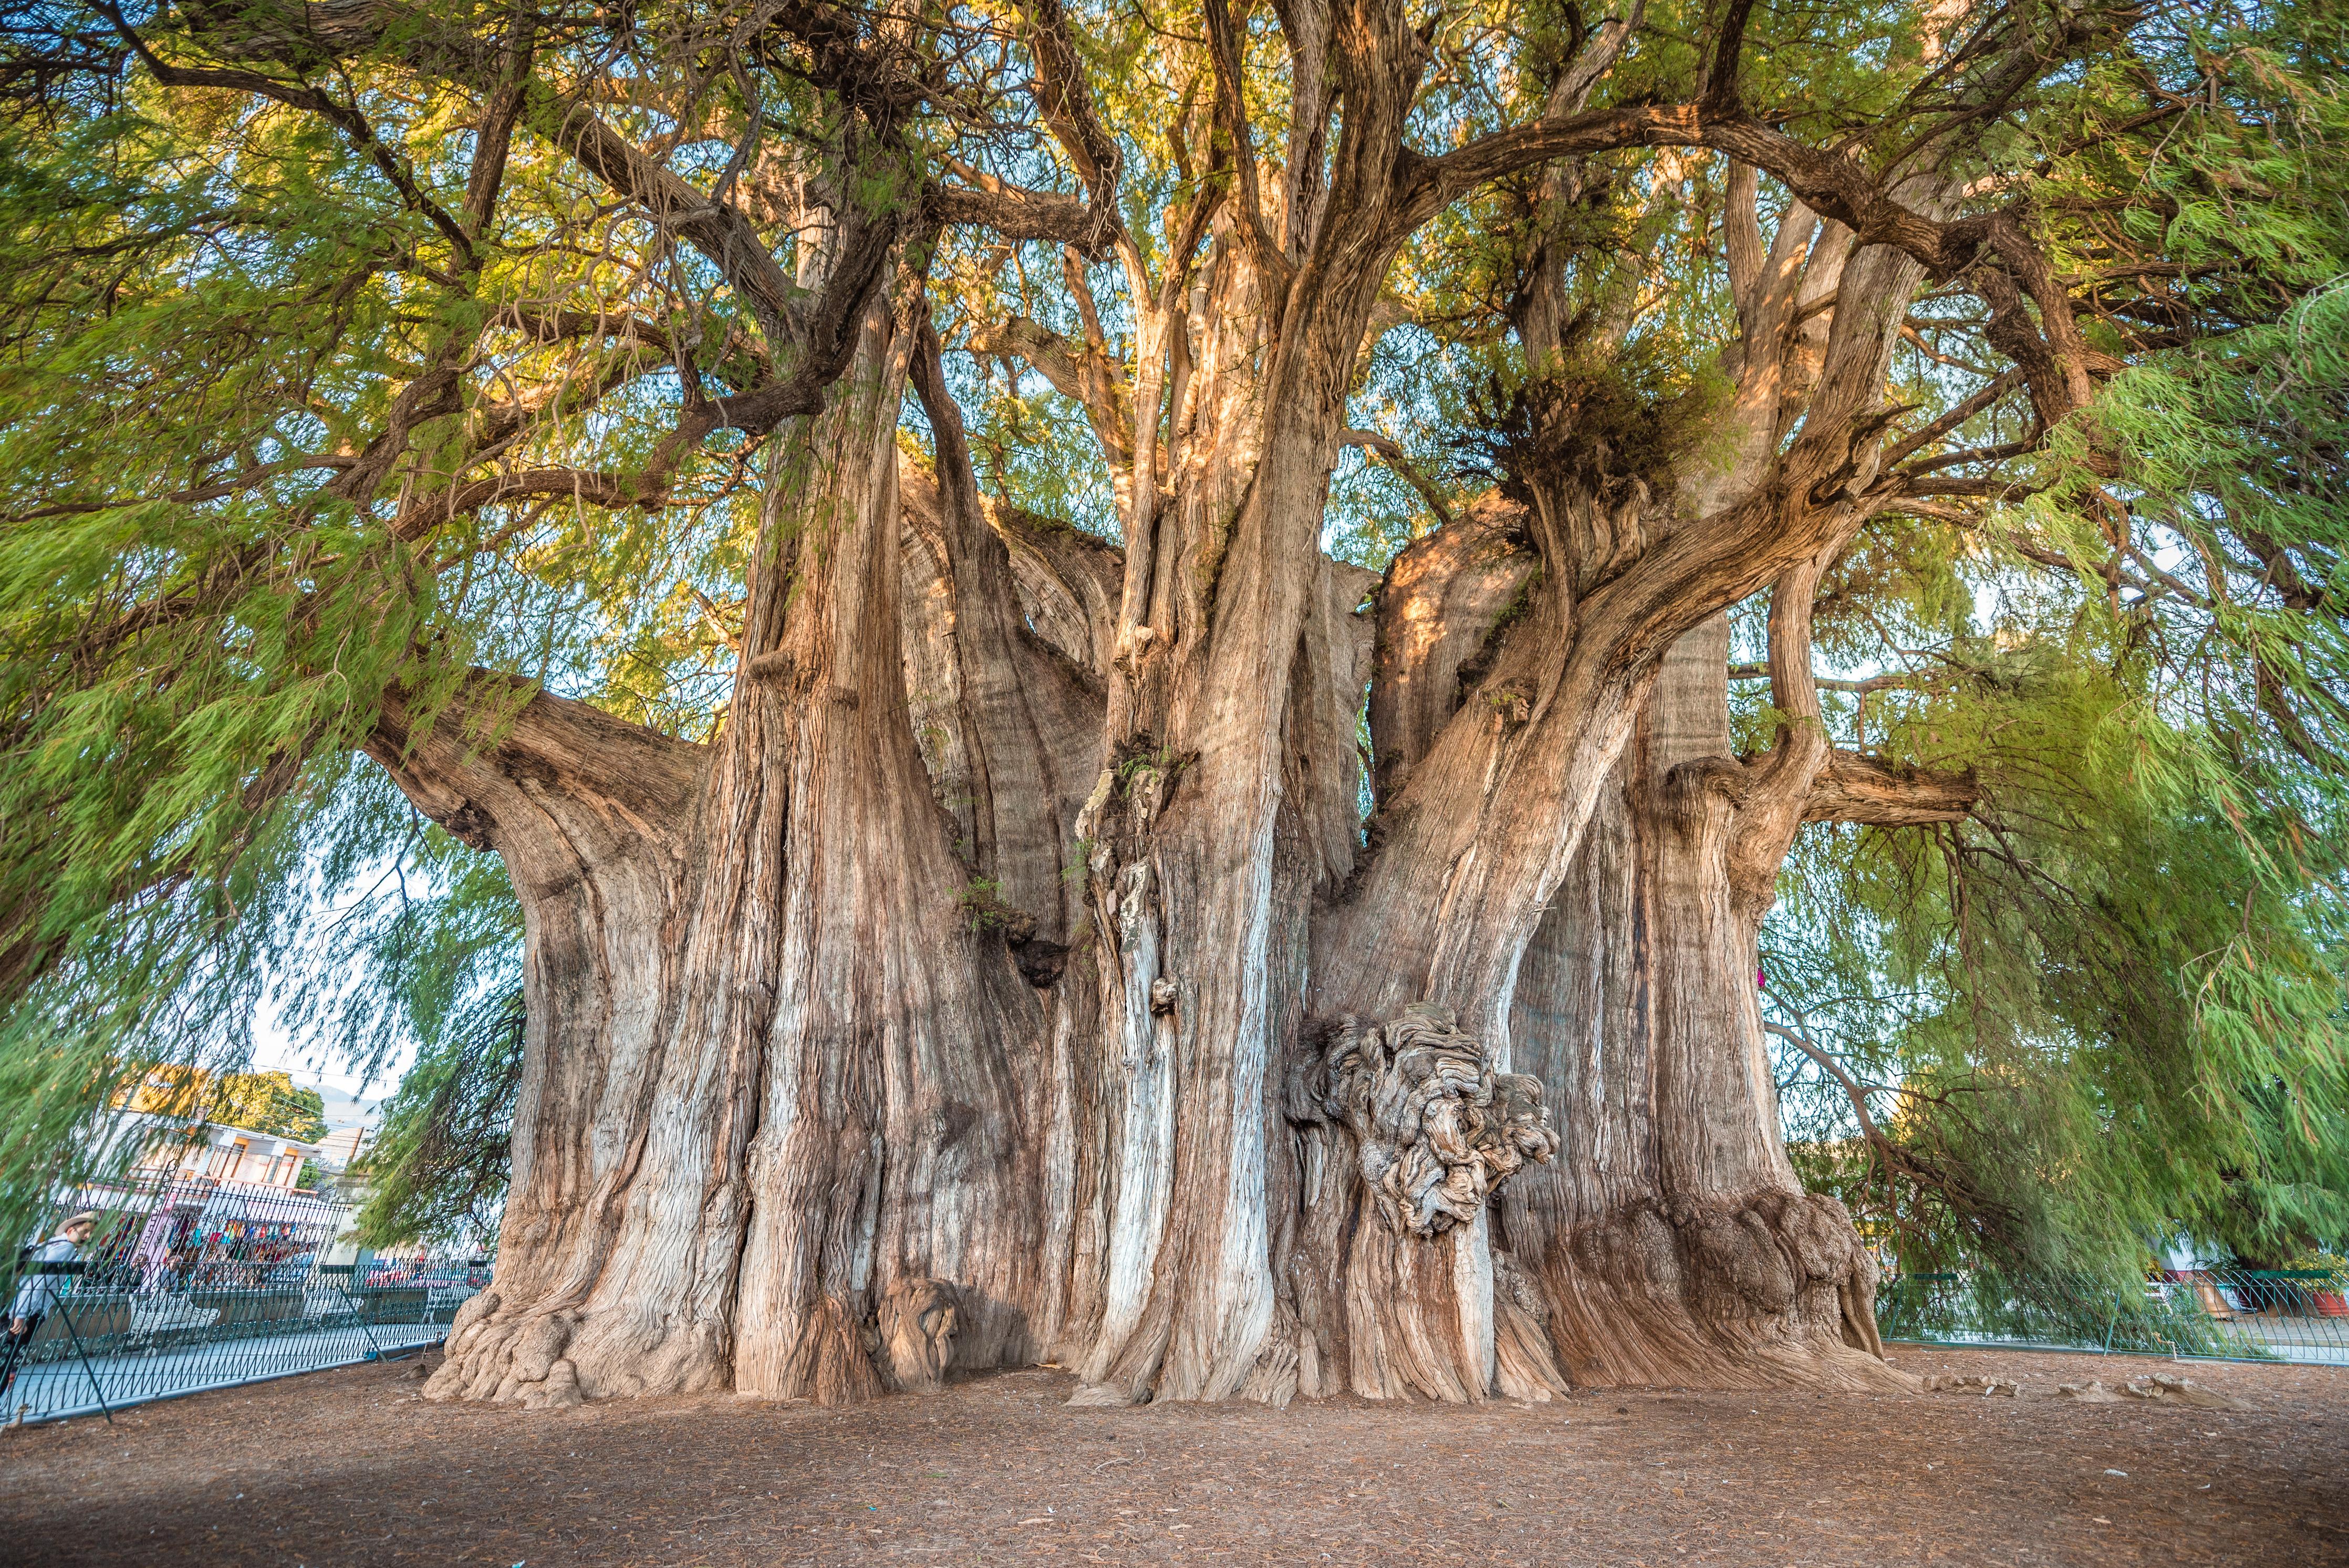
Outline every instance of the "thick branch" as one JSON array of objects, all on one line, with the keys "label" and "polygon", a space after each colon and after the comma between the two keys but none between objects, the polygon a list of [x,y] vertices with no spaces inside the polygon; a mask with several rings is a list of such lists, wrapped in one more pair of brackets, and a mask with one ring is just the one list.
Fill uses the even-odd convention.
[{"label": "thick branch", "polygon": [[1113,229],[1106,229],[1096,207],[1072,197],[1022,188],[974,171],[983,184],[933,185],[925,195],[924,206],[928,220],[942,225],[968,225],[986,228],[1010,241],[1045,241],[1075,246],[1092,258],[1106,254],[1113,240]]},{"label": "thick branch", "polygon": [[1028,42],[1039,71],[1031,89],[1039,109],[1087,188],[1092,242],[1099,244],[1116,231],[1115,196],[1123,160],[1120,145],[1099,119],[1082,62],[1079,57],[1059,0],[1030,0]]},{"label": "thick branch", "polygon": [[582,504],[616,508],[634,504],[656,507],[664,497],[657,484],[640,493],[641,479],[615,472],[552,467],[493,475],[434,493],[395,518],[390,527],[395,537],[412,542],[442,524],[492,504],[524,497],[570,498]]},{"label": "thick branch", "polygon": [[1737,78],[1746,28],[1754,0],[1730,0],[1717,32],[1702,103],[1709,113],[1733,113],[1738,106]]},{"label": "thick branch", "polygon": [[1581,51],[1555,81],[1545,103],[1545,117],[1553,119],[1581,111],[1598,81],[1613,68],[1627,44],[1644,18],[1645,0],[1634,0],[1627,16],[1601,23]]},{"label": "thick branch", "polygon": [[[409,695],[388,693],[378,726],[366,745],[419,810],[471,847],[502,849],[519,874],[538,851],[533,829],[550,821],[593,828],[599,836],[660,846],[674,842],[687,824],[706,748],[613,717],[587,704],[530,690],[530,682],[502,673],[476,670],[459,694],[422,719]],[[580,852],[573,844],[563,847],[559,859]]]},{"label": "thick branch", "polygon": [[1804,812],[1806,821],[1853,822],[1882,826],[1910,826],[1967,819],[1981,795],[1980,784],[1971,771],[1955,774],[1933,772],[1892,763],[1858,753],[1837,749],[1813,784]]},{"label": "thick branch", "polygon": [[[1936,676],[1918,672],[1889,672],[1857,680],[1820,676],[1814,671],[1810,681],[1816,689],[1848,693],[1868,694],[1885,690],[1921,688],[1935,683]],[[1739,664],[1729,667],[1728,678],[1733,680],[1772,680],[1772,671],[1767,664]]]},{"label": "thick branch", "polygon": [[1278,277],[1287,273],[1287,259],[1265,225],[1256,159],[1245,101],[1239,35],[1226,0],[1205,0],[1204,14],[1215,82],[1215,111],[1219,130],[1226,142],[1239,201],[1238,218],[1242,233],[1268,273]]},{"label": "thick branch", "polygon": [[730,203],[712,200],[607,126],[588,103],[556,99],[542,88],[535,118],[540,130],[614,191],[643,209],[655,223],[698,250],[713,263],[752,311],[771,348],[779,349],[801,336],[792,317],[802,294],[745,215]]}]

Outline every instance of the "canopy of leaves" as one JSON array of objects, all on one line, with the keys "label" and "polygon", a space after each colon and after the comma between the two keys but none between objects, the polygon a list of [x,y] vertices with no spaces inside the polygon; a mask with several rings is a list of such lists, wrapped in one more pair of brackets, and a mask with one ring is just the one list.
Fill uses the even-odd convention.
[{"label": "canopy of leaves", "polygon": [[[2179,16],[2171,59],[2200,74],[2200,103],[2155,139],[2107,134],[2120,82],[2099,75],[2036,145],[2045,180],[2032,199],[2084,273],[2159,240],[2167,286],[2137,297],[2097,292],[2083,312],[2128,363],[2103,388],[2092,426],[2068,431],[2029,463],[1982,467],[1982,498],[1940,529],[1880,519],[1822,597],[1823,661],[1887,679],[1836,701],[1840,738],[1935,766],[1975,769],[1986,789],[1974,820],[1928,835],[1816,829],[1793,861],[1764,967],[1781,1029],[1839,1057],[1850,1084],[1790,1050],[1785,1100],[1816,1179],[1837,1185],[1918,1262],[1978,1255],[2131,1270],[2174,1237],[2271,1264],[2349,1234],[2349,1049],[2344,872],[2349,872],[2349,659],[2344,659],[2349,540],[2341,464],[2349,449],[2349,101],[2341,91],[2349,36],[2335,8]],[[1912,371],[1927,398],[1949,340],[1925,327]],[[1880,1142],[1857,1137],[1853,1087],[1864,1085]],[[2116,193],[2156,193],[2124,219]]]},{"label": "canopy of leaves", "polygon": [[[39,0],[0,37],[0,1228],[72,1169],[77,1126],[160,1063],[233,1070],[268,974],[288,979],[296,1028],[362,1065],[423,1043],[375,1165],[378,1236],[436,1235],[486,1219],[519,1037],[509,1013],[520,921],[497,867],[419,823],[356,753],[393,694],[417,721],[493,733],[501,714],[455,707],[471,669],[505,670],[694,740],[714,732],[730,681],[768,424],[750,415],[823,358],[808,213],[900,215],[929,182],[1086,187],[1034,101],[1023,12],[803,8],[838,34],[741,34],[722,8],[498,9],[433,0],[347,48],[270,30],[270,7],[98,9]],[[1940,473],[1906,509],[1878,517],[1823,588],[1816,636],[1837,742],[1982,780],[1977,815],[1943,831],[1812,829],[1791,865],[1764,961],[1791,1125],[1813,1168],[1916,1257],[2089,1255],[2121,1267],[2181,1228],[2261,1256],[2349,1230],[2342,938],[2349,506],[2349,126],[2338,6],[1843,4],[1746,7],[1737,88],[1756,117],[1888,169],[1946,137],[1961,207],[2012,209],[2053,254],[2102,366],[2093,417],[2044,429],[1957,278],[1910,302],[1890,443]],[[1559,367],[1526,364],[1511,314],[1545,245],[1572,305],[1568,407],[1594,410],[1634,477],[1700,443],[1732,316],[1721,265],[1727,160],[1692,149],[1636,149],[1583,160],[1562,197],[1533,169],[1482,185],[1420,232],[1392,274],[1353,385],[1327,543],[1375,566],[1506,470],[1511,417],[1557,390]],[[1123,265],[1060,241],[949,224],[912,229],[983,481],[1010,502],[1114,535],[1113,484],[1078,400],[998,340],[1015,318],[1118,365],[1138,353]],[[1174,243],[1169,216],[1230,175],[1197,3],[1071,7],[1067,40],[1124,167],[1116,194],[1146,269]],[[1425,13],[1430,62],[1412,134],[1431,153],[1526,119],[1592,26],[1577,5],[1489,1]],[[1720,11],[1657,3],[1596,102],[1674,102],[1702,91]],[[1292,118],[1274,8],[1238,7],[1251,136],[1269,161],[1318,144]],[[774,265],[761,295],[697,225],[721,196]],[[580,139],[585,114],[695,194],[678,203]],[[1759,745],[1777,718],[1745,697],[1741,732]]]}]

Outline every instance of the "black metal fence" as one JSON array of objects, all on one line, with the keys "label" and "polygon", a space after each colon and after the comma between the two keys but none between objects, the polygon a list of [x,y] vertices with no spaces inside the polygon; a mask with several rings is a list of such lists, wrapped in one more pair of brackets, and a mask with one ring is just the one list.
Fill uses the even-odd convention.
[{"label": "black metal fence", "polygon": [[19,1254],[6,1286],[12,1318],[30,1306],[29,1331],[7,1342],[8,1387],[0,1397],[0,1419],[47,1420],[411,1351],[442,1339],[456,1307],[487,1282],[485,1263],[378,1261],[364,1266],[324,1262],[346,1226],[348,1206],[310,1192],[180,1177],[139,1178],[86,1185],[58,1206],[58,1216],[88,1209],[100,1215],[96,1232],[68,1259]]},{"label": "black metal fence", "polygon": [[2349,1277],[2333,1271],[2195,1270],[2160,1272],[2133,1289],[2072,1275],[2013,1275],[1989,1272],[1908,1274],[1889,1279],[1879,1289],[1877,1306],[1879,1331],[1886,1339],[1944,1345],[2004,1345],[2218,1359],[2279,1361],[2349,1366]]}]

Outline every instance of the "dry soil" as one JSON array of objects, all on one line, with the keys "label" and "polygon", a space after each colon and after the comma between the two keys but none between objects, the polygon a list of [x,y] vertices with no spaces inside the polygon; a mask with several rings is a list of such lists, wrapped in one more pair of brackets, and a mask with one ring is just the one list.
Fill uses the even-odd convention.
[{"label": "dry soil", "polygon": [[984,1376],[940,1394],[841,1410],[708,1397],[607,1403],[558,1415],[421,1403],[421,1361],[337,1371],[141,1407],[119,1417],[0,1434],[0,1563],[182,1565],[762,1565],[808,1563],[1205,1563],[1738,1565],[1945,1563],[2292,1565],[2349,1562],[2349,1369],[2195,1365],[2049,1354],[1894,1350],[1908,1370],[1998,1376],[2031,1388],[2178,1370],[2242,1402],[2241,1410],[1940,1394],[1911,1397],[1624,1389],[1584,1392],[1540,1407],[1186,1406],[1111,1410],[1063,1408],[1072,1381],[1052,1370]]}]

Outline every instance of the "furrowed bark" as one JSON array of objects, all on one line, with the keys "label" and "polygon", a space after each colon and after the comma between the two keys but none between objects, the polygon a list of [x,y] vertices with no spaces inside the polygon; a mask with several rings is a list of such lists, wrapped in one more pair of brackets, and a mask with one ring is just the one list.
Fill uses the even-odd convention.
[{"label": "furrowed bark", "polygon": [[[1222,1397],[1237,1392],[1253,1364],[1272,1309],[1264,1189],[1264,1075],[1279,981],[1270,971],[1278,722],[1302,601],[1297,563],[1265,535],[1272,518],[1249,498],[1268,442],[1249,385],[1263,346],[1266,282],[1241,244],[1226,237],[1208,263],[1209,290],[1188,432],[1204,462],[1145,541],[1129,543],[1121,639],[1110,695],[1108,764],[1080,826],[1100,947],[1112,1150],[1107,1291],[1100,1335],[1081,1371],[1106,1398]],[[1233,635],[1209,636],[1220,616]]]},{"label": "furrowed bark", "polygon": [[[644,1173],[661,1094],[666,1040],[661,1001],[681,982],[681,956],[664,937],[691,898],[691,844],[709,758],[704,749],[616,721],[585,705],[539,693],[512,711],[519,692],[504,678],[486,676],[420,731],[408,702],[388,703],[368,749],[422,812],[465,843],[502,854],[525,916],[526,1060],[513,1121],[512,1181],[503,1220],[498,1288],[468,1303],[450,1333],[450,1365],[472,1371],[436,1381],[434,1392],[566,1403],[580,1394],[575,1366],[564,1357],[571,1314],[598,1289],[622,1245],[630,1193]],[[613,1311],[674,1324],[688,1343],[722,1340],[723,1305],[679,1297],[671,1280],[619,1270],[613,1282]],[[502,1353],[481,1364],[467,1359],[492,1321]],[[468,731],[487,726],[495,740],[485,745]]]},{"label": "furrowed bark", "polygon": [[[321,77],[348,54],[483,92],[485,170],[524,131],[712,266],[750,320],[721,394],[679,327],[595,379],[598,421],[662,365],[684,389],[674,427],[636,473],[523,459],[532,409],[477,404],[476,453],[391,521],[412,544],[464,514],[550,496],[607,508],[666,505],[706,439],[738,431],[769,468],[731,701],[714,742],[689,748],[485,678],[451,707],[395,701],[371,748],[424,811],[505,857],[526,912],[531,1048],[498,1288],[468,1307],[431,1393],[534,1403],[709,1388],[838,1401],[1047,1354],[1082,1371],[1085,1402],[1356,1393],[1381,1398],[1541,1397],[1572,1379],[1879,1386],[1865,1255],[1841,1211],[1800,1191],[1779,1139],[1752,968],[1775,871],[1802,821],[1946,822],[1971,805],[1973,785],[1828,751],[1807,674],[1810,584],[1871,511],[1903,498],[1880,453],[1889,349],[1920,277],[1965,281],[2046,427],[2085,405],[2100,366],[2017,209],[1945,222],[1945,188],[1795,140],[1741,107],[1735,6],[1700,103],[1585,106],[1640,26],[1640,7],[1591,33],[1532,122],[1425,154],[1406,135],[1433,37],[1395,0],[1279,0],[1286,150],[1258,148],[1266,21],[1205,0],[1196,109],[1162,237],[1128,233],[1133,201],[1067,16],[1047,2],[1009,26],[1036,67],[1027,91],[1083,195],[1008,186],[965,143],[926,163],[930,134],[987,136],[957,85],[958,26],[793,4],[743,14],[740,37],[824,96],[829,153],[766,182],[739,157],[709,190],[668,166],[727,120],[685,113],[676,140],[634,141],[635,88],[527,75],[528,53],[375,0],[292,9],[192,10],[190,36],[292,77],[147,61],[163,84],[269,99],[336,126],[476,278],[488,253],[493,170],[454,219]],[[1651,148],[1652,200],[1671,202],[1702,148],[1733,155],[1722,243],[1738,324],[1707,452],[1611,452],[1571,380],[1619,348],[1637,315],[1636,268],[1585,311],[1566,286],[1579,235],[1538,234],[1513,315],[1557,462],[1459,514],[1420,480],[1444,526],[1398,558],[1380,589],[1318,549],[1340,447],[1400,448],[1347,425],[1347,400],[1389,268],[1414,226],[1495,176],[1534,172],[1545,213],[1576,207],[1595,164]],[[940,222],[1061,244],[1067,310],[974,324],[972,353],[1020,358],[1081,406],[1111,471],[1123,554],[982,498],[895,210],[837,193],[887,184]],[[331,493],[372,505],[466,402],[480,342],[450,331]],[[1795,721],[1762,758],[1728,755],[1722,613],[1771,590],[1775,701]],[[1087,260],[1125,270],[1130,351],[1103,331]],[[930,472],[901,459],[896,431],[910,380],[936,443]],[[1362,832],[1356,736],[1367,691],[1376,815]],[[1764,239],[1756,168],[1785,186],[1783,219]],[[842,207],[782,211],[832,180]]]},{"label": "furrowed bark", "polygon": [[[1875,1266],[1837,1202],[1803,1193],[1784,1148],[1755,980],[1756,940],[1777,867],[1796,830],[1809,780],[1826,750],[1815,724],[1795,726],[1775,752],[1747,763],[1727,754],[1724,622],[1686,638],[1666,664],[1629,762],[1626,805],[1640,857],[1626,892],[1641,901],[1649,1004],[1635,1017],[1601,1021],[1618,1033],[1644,1023],[1652,1071],[1653,1190],[1541,1239],[1530,1213],[1521,1232],[1546,1261],[1568,1360],[1725,1385],[1775,1383],[1867,1388],[1906,1386],[1877,1359],[1872,1306]],[[1806,570],[1780,584],[1774,601],[1802,600],[1803,653],[1808,656]]]},{"label": "furrowed bark", "polygon": [[[743,1394],[839,1400],[879,1392],[871,1339],[881,1298],[928,1281],[951,1293],[953,1356],[966,1366],[1030,1359],[1050,1272],[1039,1265],[1040,1159],[1018,1085],[1046,1053],[1043,1009],[972,903],[906,716],[898,620],[901,523],[894,432],[912,335],[899,300],[878,296],[866,311],[852,370],[776,453],[751,584],[736,695],[721,736],[706,750],[663,743],[667,793],[598,840],[573,821],[601,800],[571,781],[533,791],[542,711],[581,726],[581,708],[539,697],[490,759],[443,781],[449,739],[411,749],[388,716],[382,754],[422,807],[504,852],[528,910],[529,1012],[543,1039],[517,1122],[517,1194],[502,1237],[499,1288],[468,1307],[431,1394],[554,1404],[604,1395],[733,1387]],[[580,1168],[549,1162],[539,1148],[594,1153]],[[538,792],[566,803],[530,816]]]},{"label": "furrowed bark", "polygon": [[[907,603],[925,607],[908,627],[905,659],[909,692],[936,691],[917,724],[933,786],[960,830],[960,853],[974,873],[963,895],[966,920],[1006,948],[1034,993],[1041,1053],[1019,1072],[1023,1180],[1043,1201],[1035,1251],[1032,1344],[1052,1356],[1080,1355],[1098,1316],[1103,1217],[1098,993],[1087,962],[1071,963],[1071,946],[1087,942],[1076,820],[1100,771],[1103,691],[1090,668],[1031,627],[1038,613],[1081,651],[1106,623],[1099,590],[1109,553],[1032,519],[1008,519],[988,509],[978,491],[959,420],[937,364],[936,340],[926,333],[913,369],[936,446],[937,479],[902,468],[909,547],[904,567]],[[1015,562],[1015,541],[1028,559],[1025,574]]]},{"label": "furrowed bark", "polygon": [[[532,1400],[725,1385],[771,1397],[861,1397],[883,1386],[867,1342],[884,1301],[950,1300],[957,1366],[1082,1347],[1092,1398],[1287,1397],[1298,1390],[1466,1400],[1562,1387],[1577,1306],[1530,1220],[1495,1239],[1487,1199],[1552,1154],[1539,1096],[1588,1089],[1568,1074],[1510,1075],[1507,1004],[1518,973],[1379,964],[1382,942],[1425,955],[1431,912],[1397,904],[1438,843],[1494,844],[1526,865],[1579,770],[1603,770],[1609,724],[1630,732],[1652,671],[1626,631],[1610,662],[1579,648],[1610,585],[1637,581],[1654,514],[1642,485],[1553,496],[1536,513],[1480,506],[1390,576],[1374,723],[1416,738],[1375,741],[1389,809],[1370,881],[1356,887],[1354,727],[1373,656],[1360,575],[1310,551],[1343,408],[1338,342],[1358,340],[1370,300],[1356,288],[1268,370],[1284,396],[1251,389],[1257,314],[1205,337],[1187,428],[1209,437],[1200,485],[1174,496],[1147,563],[1124,562],[1127,599],[1146,584],[1149,634],[1111,647],[1110,691],[1096,696],[1081,661],[1102,651],[1109,560],[981,504],[936,367],[922,371],[944,481],[900,490],[893,427],[916,333],[879,300],[824,413],[793,433],[771,496],[741,647],[743,674],[681,850],[691,888],[666,916],[681,978],[660,982],[657,1096],[601,1251],[564,1254],[566,1289],[486,1304],[472,1315],[436,1391]],[[1648,986],[1678,986],[1686,1018],[1654,1013],[1646,1063],[1655,1209],[1688,1256],[1678,1330],[1726,1363],[1727,1315],[1805,1345],[1839,1233],[1790,1187],[1744,1045],[1752,999],[1700,986],[1760,918],[1737,905],[1652,957]],[[1646,790],[1675,804],[1643,833],[1686,839],[1684,871],[1655,849],[1636,868],[1652,886],[1731,863],[1702,767]],[[1257,298],[1264,279],[1237,243],[1209,264],[1217,286]],[[1520,738],[1547,710],[1582,745],[1546,759]],[[892,1350],[893,1377],[931,1378],[945,1352]],[[1090,933],[1090,977],[1048,971]],[[1807,804],[1807,780],[1771,817],[1789,836]],[[1101,711],[1119,741],[1104,760],[1086,744]],[[1085,898],[1073,908],[1060,868],[1082,856]],[[901,639],[898,605],[920,609],[921,635]],[[1757,1257],[1798,1259],[1753,1285]],[[927,767],[906,695],[923,700]],[[1495,839],[1496,807],[1527,826]]]},{"label": "furrowed bark", "polygon": [[876,1295],[905,1278],[950,1281],[957,1302],[956,1359],[977,1366],[1028,1358],[1036,1288],[1034,1169],[1021,1160],[1021,1116],[1009,1051],[1036,1051],[1040,1009],[994,940],[968,917],[968,874],[955,857],[905,715],[898,616],[900,519],[895,427],[915,332],[901,317],[917,297],[881,302],[867,317],[853,377],[797,453],[814,507],[770,517],[744,636],[746,680],[730,726],[746,763],[744,792],[772,826],[746,825],[741,842],[781,839],[773,1010],[761,1033],[761,1121],[747,1160],[754,1198],[744,1242],[735,1385],[738,1392],[835,1399],[874,1390],[862,1336]]}]

